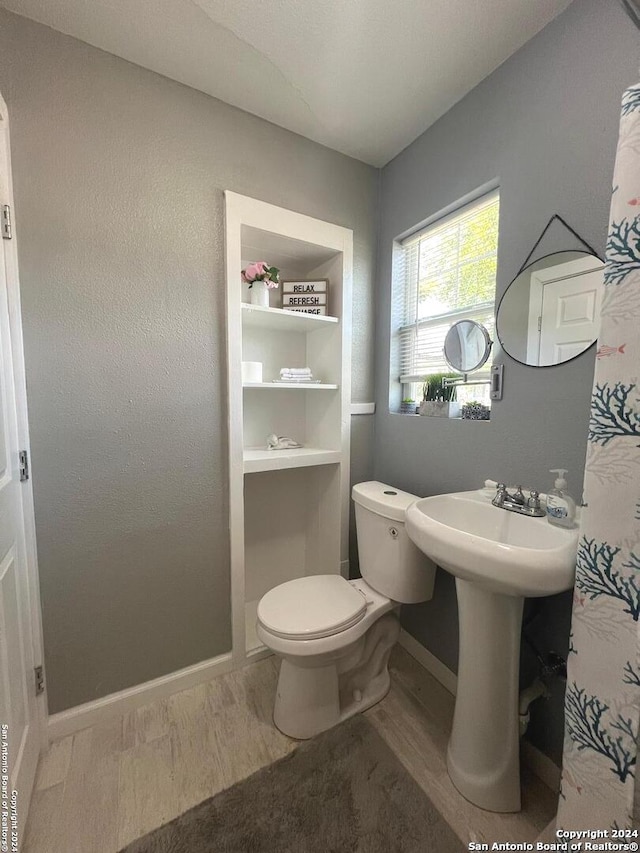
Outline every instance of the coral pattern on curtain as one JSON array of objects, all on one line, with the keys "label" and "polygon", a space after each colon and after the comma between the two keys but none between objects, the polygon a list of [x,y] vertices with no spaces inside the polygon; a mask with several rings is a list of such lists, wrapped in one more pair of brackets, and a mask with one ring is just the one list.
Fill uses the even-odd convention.
[{"label": "coral pattern on curtain", "polygon": [[640,700],[639,620],[640,610],[640,83],[624,93],[606,254],[605,287],[590,416],[582,523],[580,531],[565,705],[565,739],[558,827],[565,829],[626,829],[632,827]]}]

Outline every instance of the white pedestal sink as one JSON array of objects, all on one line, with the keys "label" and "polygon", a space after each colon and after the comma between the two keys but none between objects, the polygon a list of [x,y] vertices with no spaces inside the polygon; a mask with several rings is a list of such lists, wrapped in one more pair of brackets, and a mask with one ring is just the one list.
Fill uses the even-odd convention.
[{"label": "white pedestal sink", "polygon": [[572,588],[574,580],[578,530],[566,530],[550,525],[545,518],[527,517],[495,507],[481,492],[474,491],[428,497],[416,502],[406,512],[406,529],[411,539],[432,560],[456,577],[460,640],[457,697],[447,759],[449,774],[457,789],[471,802],[490,811],[512,812],[520,810],[519,738],[518,714],[520,634],[524,597],[550,595]]}]

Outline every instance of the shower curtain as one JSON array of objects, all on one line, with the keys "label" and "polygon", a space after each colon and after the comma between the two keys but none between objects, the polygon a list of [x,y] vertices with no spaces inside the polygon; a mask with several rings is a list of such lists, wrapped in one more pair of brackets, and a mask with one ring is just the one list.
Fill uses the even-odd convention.
[{"label": "shower curtain", "polygon": [[640,84],[631,87],[623,96],[619,143],[617,153],[606,255],[605,286],[590,415],[582,523],[580,531],[565,705],[565,736],[561,790],[557,826],[564,829],[627,829],[632,827],[640,702],[639,618],[640,612]]}]

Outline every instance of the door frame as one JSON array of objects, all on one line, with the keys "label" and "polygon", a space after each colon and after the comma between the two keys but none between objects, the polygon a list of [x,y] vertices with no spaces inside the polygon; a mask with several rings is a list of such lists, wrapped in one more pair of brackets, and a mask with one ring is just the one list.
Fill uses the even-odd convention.
[{"label": "door frame", "polygon": [[[11,240],[3,240],[10,330],[19,442],[21,448],[27,451],[30,465],[32,458],[30,444],[21,309],[18,257],[15,223],[15,208],[12,178],[9,116],[6,104],[0,92],[0,144],[3,148],[8,169],[7,180],[8,200],[13,218],[13,235]],[[34,665],[44,665],[44,650],[34,508],[32,476],[21,486],[21,496],[24,525],[27,590],[30,619],[29,637],[31,642]],[[41,750],[48,745],[47,723],[48,709],[45,677],[45,691],[36,698],[36,728]]]}]

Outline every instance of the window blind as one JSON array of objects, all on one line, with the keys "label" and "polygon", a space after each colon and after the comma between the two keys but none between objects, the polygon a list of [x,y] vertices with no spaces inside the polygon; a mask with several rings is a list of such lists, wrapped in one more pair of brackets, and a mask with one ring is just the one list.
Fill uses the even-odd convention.
[{"label": "window blind", "polygon": [[397,332],[400,364],[400,381],[404,383],[417,382],[428,374],[449,371],[443,355],[444,338],[453,322],[464,319],[472,319],[482,323],[493,338],[498,236],[499,194],[494,192],[470,204],[403,241],[398,261],[399,305],[396,315],[401,318]]}]

